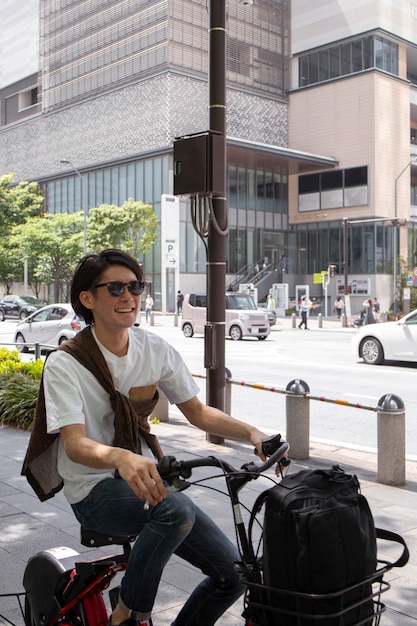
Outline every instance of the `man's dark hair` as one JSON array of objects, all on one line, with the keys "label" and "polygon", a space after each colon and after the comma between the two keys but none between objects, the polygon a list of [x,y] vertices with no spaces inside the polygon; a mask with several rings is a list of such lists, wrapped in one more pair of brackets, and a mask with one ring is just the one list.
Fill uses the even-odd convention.
[{"label": "man's dark hair", "polygon": [[80,301],[79,296],[82,291],[87,291],[91,289],[100,282],[100,277],[107,268],[112,265],[121,265],[126,267],[132,271],[138,280],[143,281],[143,272],[141,267],[135,259],[121,250],[117,249],[107,249],[99,253],[91,253],[82,258],[78,264],[73,277],[71,287],[71,303],[76,314],[83,318],[87,325],[93,325],[94,319],[91,310],[86,308]]}]

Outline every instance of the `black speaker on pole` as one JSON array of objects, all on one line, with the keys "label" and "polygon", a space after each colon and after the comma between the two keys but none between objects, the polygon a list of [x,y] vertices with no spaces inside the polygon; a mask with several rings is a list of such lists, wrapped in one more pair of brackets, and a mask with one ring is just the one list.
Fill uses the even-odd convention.
[{"label": "black speaker on pole", "polygon": [[190,195],[225,194],[224,172],[215,165],[222,162],[220,150],[224,150],[221,134],[209,131],[206,132],[179,138],[174,141],[174,195]]}]

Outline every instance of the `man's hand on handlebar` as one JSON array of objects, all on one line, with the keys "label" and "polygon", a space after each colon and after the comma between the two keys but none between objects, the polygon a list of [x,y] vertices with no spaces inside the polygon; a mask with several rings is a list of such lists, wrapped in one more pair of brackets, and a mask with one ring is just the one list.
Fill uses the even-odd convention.
[{"label": "man's hand on handlebar", "polygon": [[263,442],[269,439],[263,432],[255,429],[251,433],[250,438],[251,444],[255,447],[256,453],[264,462],[267,457],[264,450],[263,446]]},{"label": "man's hand on handlebar", "polygon": [[[213,456],[205,457],[197,457],[179,462],[174,456],[166,456],[159,460],[157,466],[158,471],[164,480],[174,487],[174,490],[181,490],[188,487],[190,483],[186,480],[191,477],[193,468],[202,467],[220,467],[227,476],[237,475],[241,478],[246,475],[244,482],[255,479],[263,472],[277,464],[276,474],[280,474],[282,468],[289,464],[287,456],[289,445],[286,441],[282,440],[280,435],[275,435],[272,437],[265,437],[260,441],[261,445],[261,454],[255,448],[255,452],[260,458],[259,462],[251,461],[246,463],[238,470],[233,467],[226,461]],[[241,487],[245,483],[239,483]]]},{"label": "man's hand on handlebar", "polygon": [[[272,456],[282,442],[280,433],[276,435],[273,435],[265,439],[261,442],[262,450],[263,454],[265,458]],[[284,468],[289,465],[291,461],[288,457],[288,452],[286,452],[284,457],[276,464],[275,473],[277,476],[282,475]],[[255,454],[259,455],[258,449],[255,449]]]}]

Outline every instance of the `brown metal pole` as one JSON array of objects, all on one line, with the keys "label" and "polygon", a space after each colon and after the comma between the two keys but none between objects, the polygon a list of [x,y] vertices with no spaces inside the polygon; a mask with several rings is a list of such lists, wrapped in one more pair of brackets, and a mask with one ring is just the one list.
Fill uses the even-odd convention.
[{"label": "brown metal pole", "polygon": [[[207,404],[221,410],[225,409],[225,297],[226,271],[226,236],[219,233],[210,219],[208,231],[207,296],[206,353],[210,358],[206,357],[207,379]],[[224,230],[227,224],[226,180],[226,0],[210,0],[209,33],[209,120],[210,130],[218,133],[221,138],[221,163],[215,163],[218,170],[223,172],[224,193],[213,195],[212,208],[219,229]],[[207,440],[213,443],[222,443],[224,438],[207,433]]]}]

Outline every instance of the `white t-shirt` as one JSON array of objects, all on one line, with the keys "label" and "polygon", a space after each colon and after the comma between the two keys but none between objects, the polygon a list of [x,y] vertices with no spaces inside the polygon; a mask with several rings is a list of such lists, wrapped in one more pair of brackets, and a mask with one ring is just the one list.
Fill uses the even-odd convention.
[{"label": "white t-shirt", "polygon": [[[109,396],[92,373],[71,356],[63,351],[56,351],[50,355],[45,365],[44,382],[47,416],[47,428],[49,433],[58,433],[61,427],[74,424],[85,424],[87,437],[104,444],[112,445],[114,437],[114,413],[112,409]],[[156,335],[134,326],[129,331],[129,343],[127,356],[118,357],[109,351],[97,341],[109,367],[116,389],[127,397],[131,388],[157,384],[167,397],[171,404],[178,404],[189,400],[199,393],[199,389],[180,355],[168,342]],[[64,481],[64,493],[69,503],[75,503],[84,499],[95,485],[103,479],[114,475],[114,471],[109,469],[94,469],[71,461],[66,455],[60,438],[58,454],[58,471]],[[142,450],[144,454],[150,453],[145,444]]]}]

